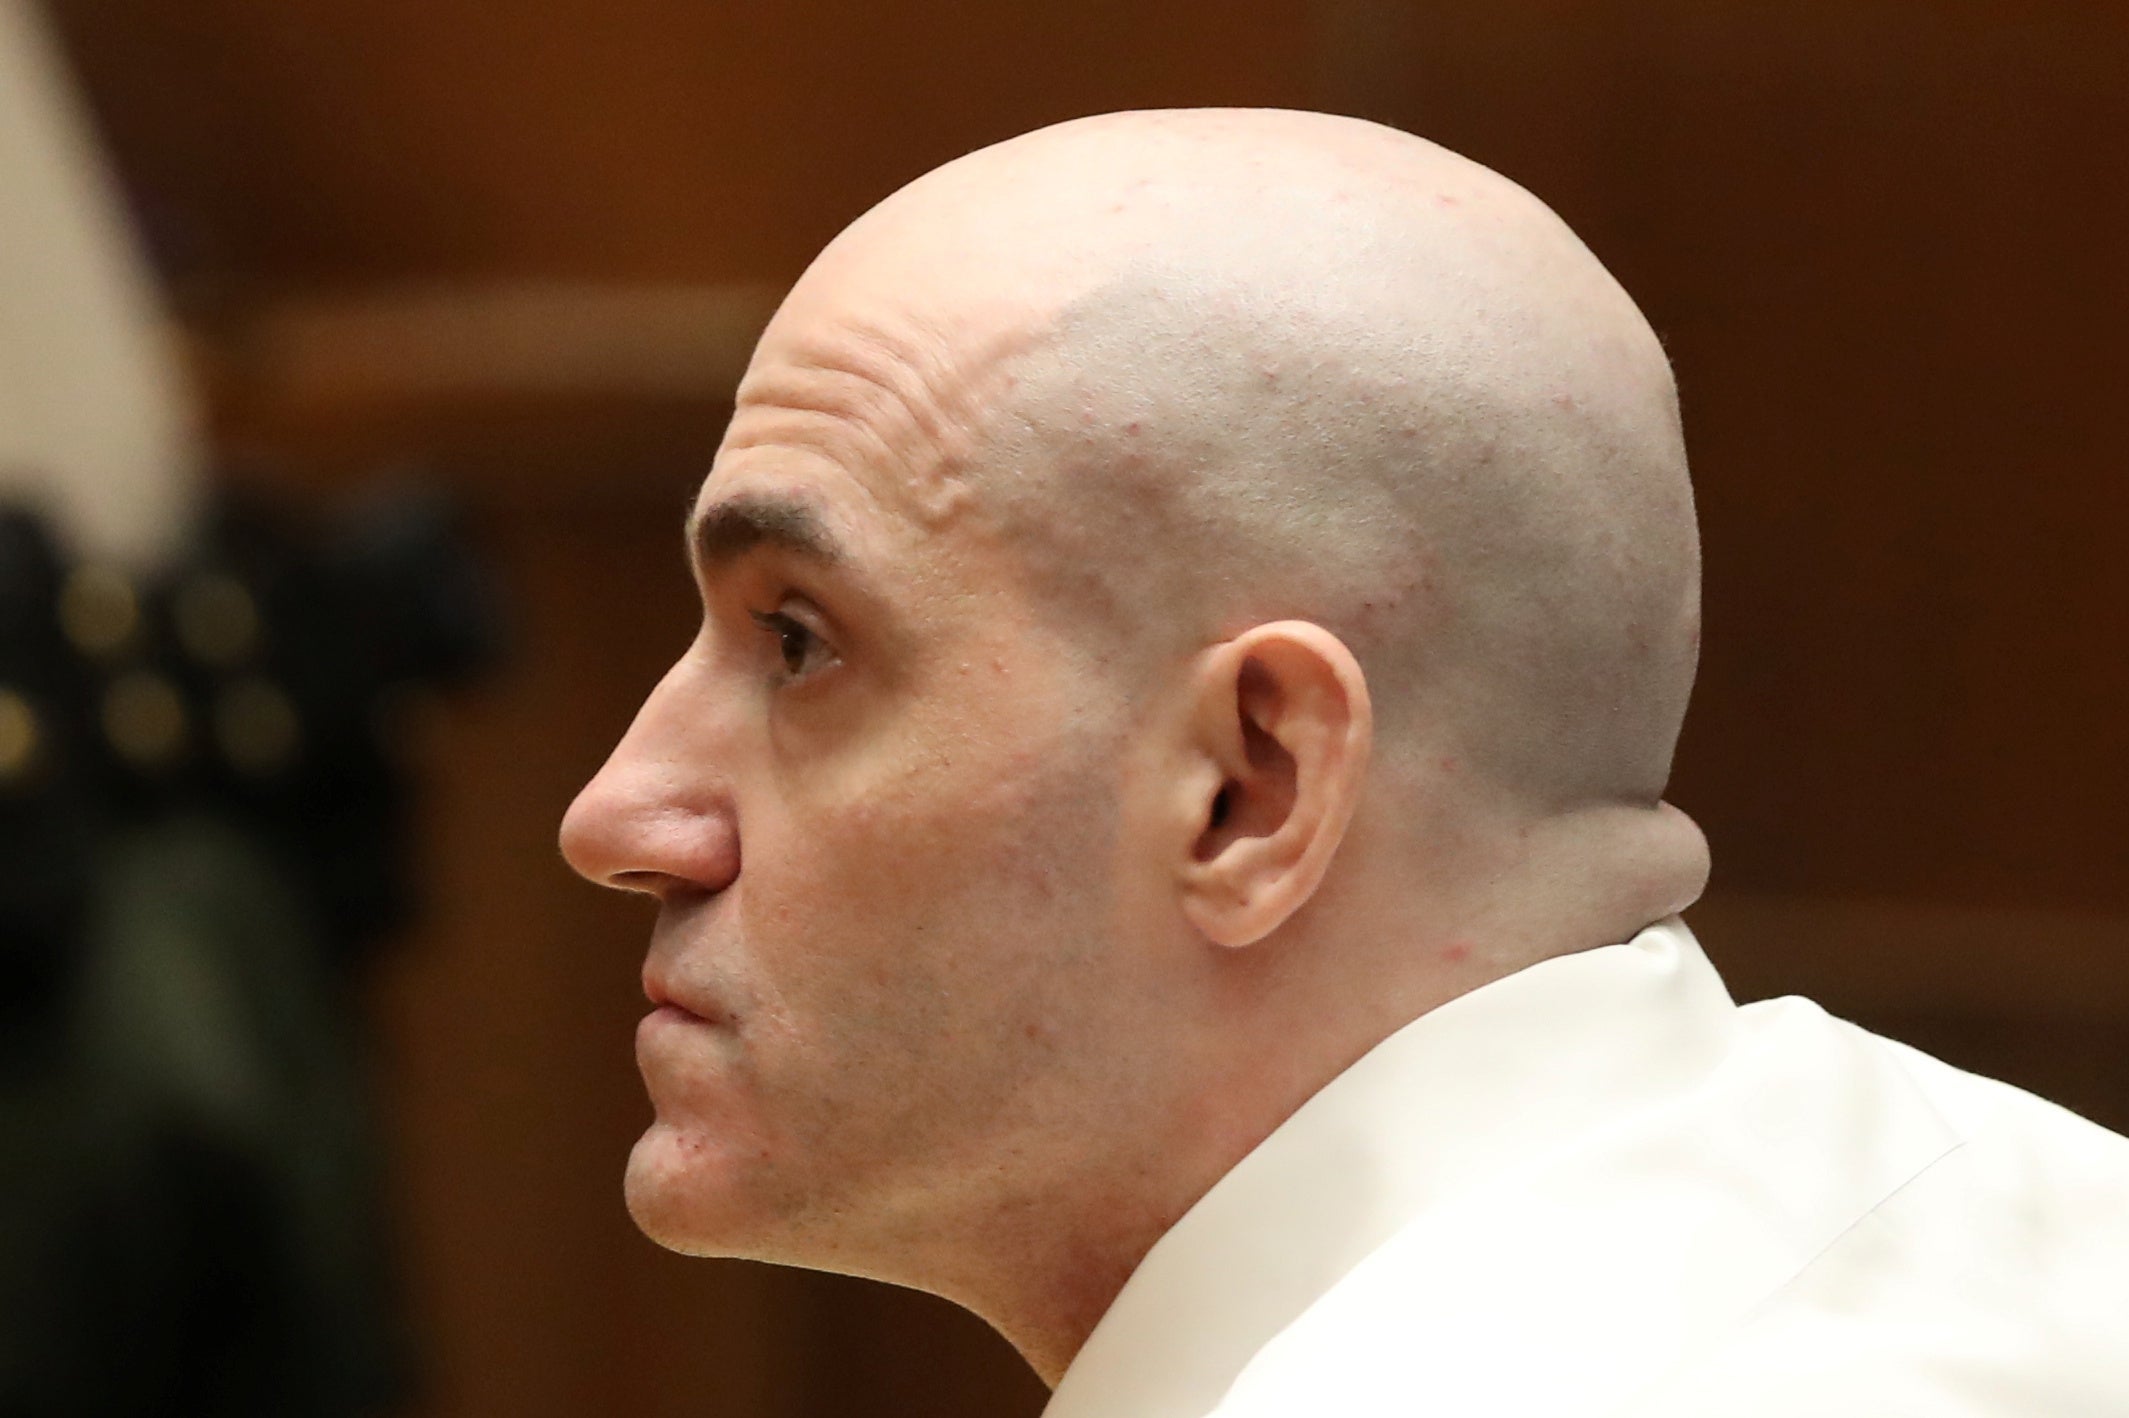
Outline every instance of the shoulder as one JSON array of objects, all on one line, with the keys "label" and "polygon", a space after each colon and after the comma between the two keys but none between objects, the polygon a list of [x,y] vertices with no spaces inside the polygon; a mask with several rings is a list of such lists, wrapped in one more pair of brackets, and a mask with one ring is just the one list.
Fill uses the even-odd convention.
[{"label": "shoulder", "polygon": [[1331,1412],[1346,1418],[1447,1409],[1469,1418],[1531,1414],[1671,1418],[1700,1413],[1959,1418],[2129,1410],[2129,1250],[2129,1141],[2010,1086],[1967,1074],[1792,1000],[1758,1014],[1762,1025],[1720,1077],[1683,1106],[1574,1147],[1432,1212],[1394,1237],[1260,1353],[1218,1409],[1219,1418]]}]

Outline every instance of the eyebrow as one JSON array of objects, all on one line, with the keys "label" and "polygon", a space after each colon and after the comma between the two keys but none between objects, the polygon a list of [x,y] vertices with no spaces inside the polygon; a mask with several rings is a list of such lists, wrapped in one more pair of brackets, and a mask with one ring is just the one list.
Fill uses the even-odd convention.
[{"label": "eyebrow", "polygon": [[774,495],[741,494],[708,508],[688,526],[688,541],[697,569],[707,574],[727,566],[758,547],[770,546],[824,565],[839,565],[847,557],[820,514],[807,503]]}]

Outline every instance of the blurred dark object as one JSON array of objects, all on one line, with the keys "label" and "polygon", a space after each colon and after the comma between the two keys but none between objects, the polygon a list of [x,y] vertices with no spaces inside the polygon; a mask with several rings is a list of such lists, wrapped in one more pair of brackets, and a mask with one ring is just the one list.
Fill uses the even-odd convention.
[{"label": "blurred dark object", "polygon": [[363,950],[404,925],[412,905],[405,836],[408,794],[394,731],[409,696],[466,680],[500,652],[498,601],[443,497],[419,490],[378,499],[327,525],[234,493],[218,503],[191,557],[146,577],[66,559],[33,515],[0,511],[0,1411],[7,1418],[84,1415],[349,1415],[385,1412],[405,1395],[408,1373],[377,1208],[376,1161],[351,986]]},{"label": "blurred dark object", "polygon": [[66,649],[56,612],[64,575],[60,555],[39,519],[19,509],[0,509],[0,1056],[37,1046],[36,1032],[77,950],[93,866],[92,838],[86,801],[57,765],[80,759],[80,748],[65,741],[80,725],[59,708],[80,703],[79,666]]}]

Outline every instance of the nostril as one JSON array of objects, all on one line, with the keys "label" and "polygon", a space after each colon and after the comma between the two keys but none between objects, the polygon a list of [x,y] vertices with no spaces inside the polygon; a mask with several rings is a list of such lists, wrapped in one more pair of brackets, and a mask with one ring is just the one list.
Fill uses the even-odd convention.
[{"label": "nostril", "polygon": [[727,811],[708,813],[641,807],[607,810],[615,806],[608,802],[596,811],[572,811],[565,817],[560,842],[563,858],[579,875],[601,887],[674,901],[694,892],[713,896],[728,887],[739,873],[738,835]]},{"label": "nostril", "polygon": [[664,873],[650,870],[629,870],[607,874],[602,883],[617,890],[657,896],[662,898],[670,894],[679,884],[676,879]]},{"label": "nostril", "polygon": [[668,899],[688,890],[720,892],[737,876],[739,847],[735,807],[721,784],[680,781],[671,761],[639,755],[624,759],[619,751],[566,810],[558,835],[562,856],[573,870],[596,885]]}]

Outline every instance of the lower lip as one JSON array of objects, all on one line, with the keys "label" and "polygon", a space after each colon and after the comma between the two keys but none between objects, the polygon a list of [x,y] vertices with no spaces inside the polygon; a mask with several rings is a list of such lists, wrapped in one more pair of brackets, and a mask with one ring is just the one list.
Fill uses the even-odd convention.
[{"label": "lower lip", "polygon": [[[639,1065],[656,1056],[670,1056],[672,1050],[683,1049],[691,1056],[699,1047],[702,1036],[700,1031],[708,1025],[706,1020],[682,1008],[667,1003],[653,1010],[641,1019],[634,1035]],[[694,1044],[684,1044],[683,1040],[695,1040]]]},{"label": "lower lip", "polygon": [[700,1089],[719,1085],[735,1056],[738,1039],[724,1025],[672,1004],[663,1004],[641,1017],[633,1038],[633,1056],[654,1108],[689,1107],[700,1103]]}]

